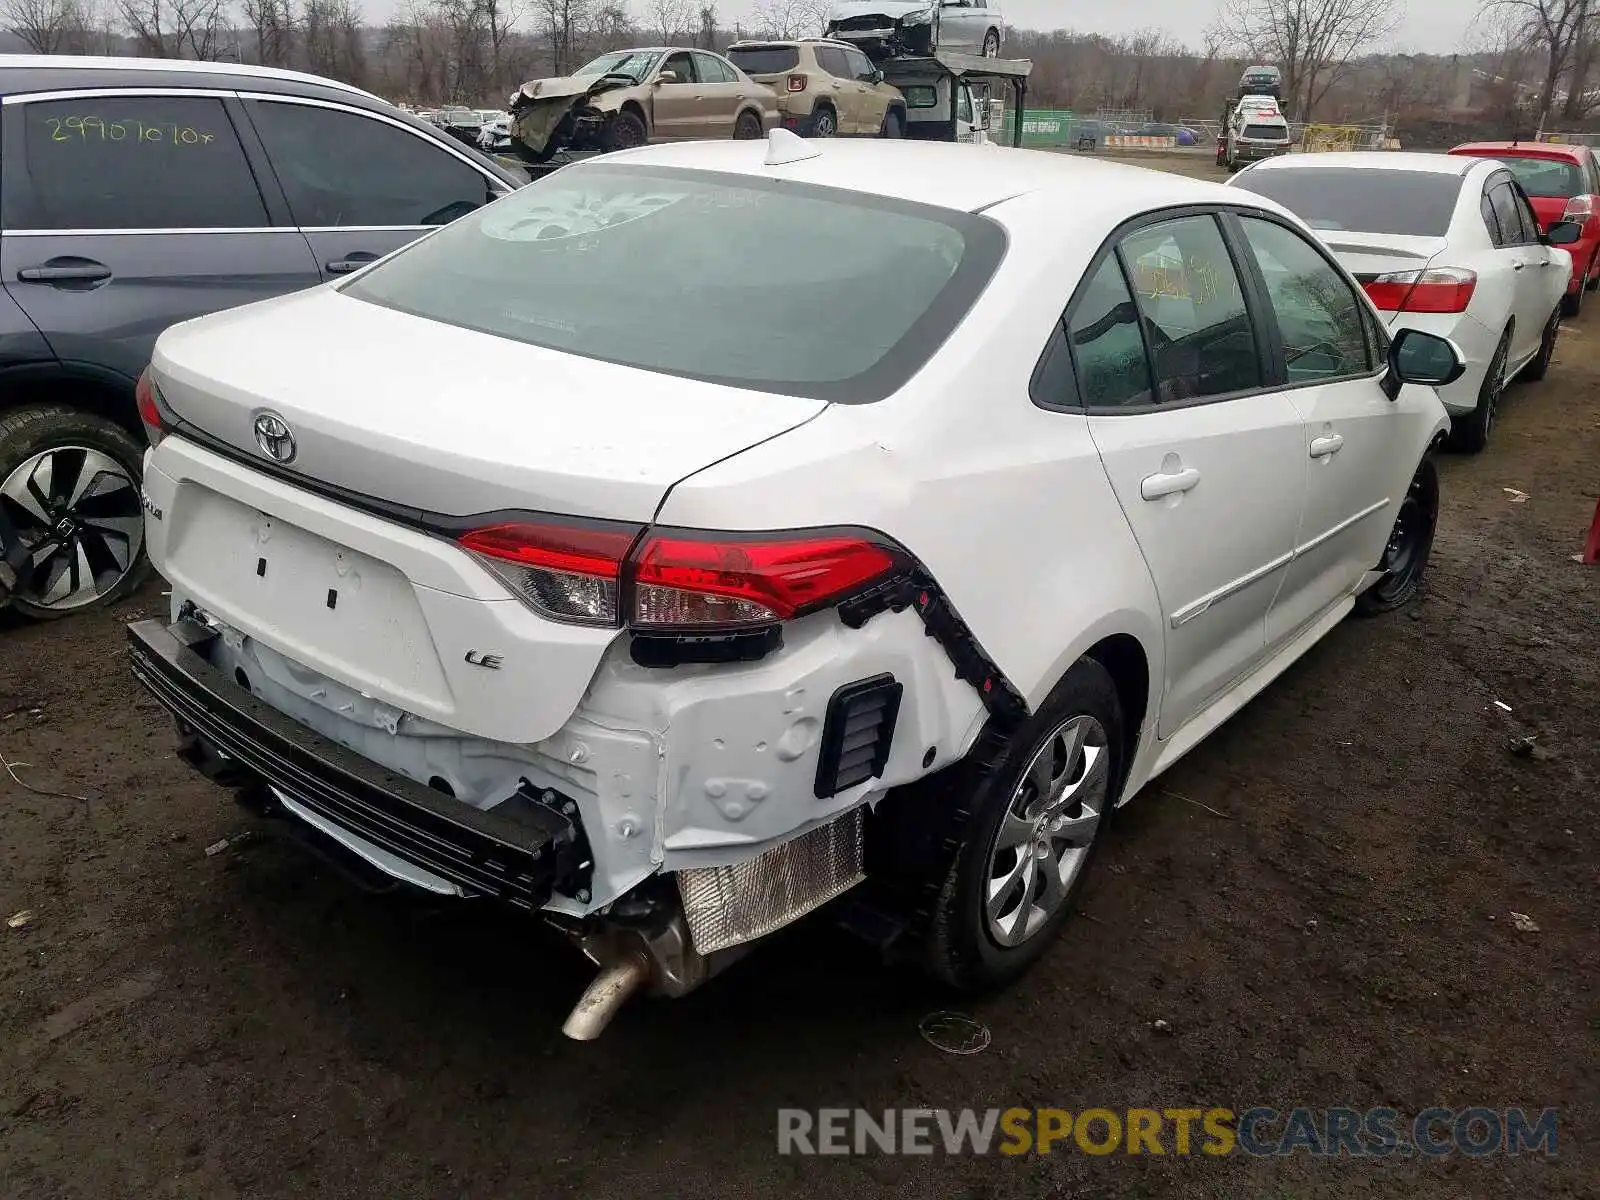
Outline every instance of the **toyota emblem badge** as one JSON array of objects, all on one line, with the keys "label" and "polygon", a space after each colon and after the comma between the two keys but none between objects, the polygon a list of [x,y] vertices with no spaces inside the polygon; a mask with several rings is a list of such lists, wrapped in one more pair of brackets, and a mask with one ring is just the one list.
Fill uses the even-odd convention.
[{"label": "toyota emblem badge", "polygon": [[288,464],[294,460],[297,449],[294,435],[283,418],[275,412],[268,411],[258,414],[254,421],[254,435],[258,446],[264,455],[279,464]]}]

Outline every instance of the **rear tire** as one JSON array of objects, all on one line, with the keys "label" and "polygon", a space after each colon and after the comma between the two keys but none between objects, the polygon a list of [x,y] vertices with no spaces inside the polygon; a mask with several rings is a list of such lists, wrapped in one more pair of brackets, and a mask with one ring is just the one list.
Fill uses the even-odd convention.
[{"label": "rear tire", "polygon": [[1497,415],[1498,406],[1506,385],[1506,367],[1509,354],[1511,331],[1508,327],[1497,346],[1481,385],[1476,407],[1471,413],[1454,417],[1448,441],[1449,448],[1458,452],[1472,454],[1480,453],[1487,444]]},{"label": "rear tire", "polygon": [[1436,531],[1440,490],[1437,468],[1430,454],[1422,460],[1403,500],[1380,567],[1386,574],[1356,599],[1355,611],[1358,616],[1368,617],[1395,611],[1411,603],[1421,593]]},{"label": "rear tire", "polygon": [[891,109],[886,113],[880,136],[885,139],[894,140],[904,138],[904,117],[896,110]]},{"label": "rear tire", "polygon": [[976,764],[954,787],[973,789],[955,800],[957,850],[934,903],[925,946],[925,967],[939,980],[963,992],[982,992],[1019,978],[1046,951],[1071,912],[1103,840],[1124,774],[1123,716],[1114,682],[1101,664],[1086,657],[1077,662],[1034,715],[1003,745],[991,770]]},{"label": "rear tire", "polygon": [[1576,291],[1569,291],[1563,295],[1560,305],[1562,315],[1569,318],[1577,317],[1581,311],[1587,288],[1581,285]]},{"label": "rear tire", "polygon": [[809,138],[831,138],[838,135],[838,120],[836,112],[827,105],[818,105],[814,111],[806,128],[805,136]]},{"label": "rear tire", "polygon": [[1528,383],[1541,381],[1546,377],[1553,358],[1553,354],[1559,337],[1561,320],[1564,309],[1564,303],[1554,311],[1544,327],[1538,352],[1518,376],[1518,382]]},{"label": "rear tire", "polygon": [[106,419],[63,406],[53,405],[17,409],[0,418],[0,499],[9,522],[30,549],[26,574],[12,593],[10,607],[33,620],[49,620],[106,607],[128,595],[147,577],[150,565],[144,551],[141,485],[143,448],[126,430]]},{"label": "rear tire", "polygon": [[764,136],[765,131],[763,119],[756,113],[748,110],[739,114],[736,120],[733,136],[735,140],[758,140]]},{"label": "rear tire", "polygon": [[998,58],[1000,49],[1000,36],[997,30],[991,29],[986,33],[982,48],[982,56],[991,59]]}]

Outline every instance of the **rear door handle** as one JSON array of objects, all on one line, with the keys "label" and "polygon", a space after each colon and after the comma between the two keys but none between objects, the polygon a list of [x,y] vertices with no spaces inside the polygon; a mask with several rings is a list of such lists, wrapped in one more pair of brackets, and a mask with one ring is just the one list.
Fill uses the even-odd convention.
[{"label": "rear door handle", "polygon": [[79,259],[66,261],[52,260],[44,264],[20,269],[17,274],[19,281],[49,283],[78,282],[98,282],[112,278],[112,270],[99,262]]},{"label": "rear door handle", "polygon": [[1527,264],[1526,260],[1518,260],[1513,264],[1514,270],[1520,271],[1525,269],[1528,264]]},{"label": "rear door handle", "polygon": [[341,274],[350,273],[360,269],[377,259],[378,255],[368,252],[355,252],[343,259],[332,260],[325,263],[325,270],[330,274]]},{"label": "rear door handle", "polygon": [[1144,478],[1141,482],[1141,495],[1144,500],[1153,501],[1175,494],[1187,492],[1196,486],[1200,480],[1200,472],[1194,468],[1185,468],[1176,472],[1155,474]]},{"label": "rear door handle", "polygon": [[1311,439],[1309,453],[1312,458],[1325,458],[1337,453],[1342,448],[1344,441],[1342,435],[1334,434]]}]

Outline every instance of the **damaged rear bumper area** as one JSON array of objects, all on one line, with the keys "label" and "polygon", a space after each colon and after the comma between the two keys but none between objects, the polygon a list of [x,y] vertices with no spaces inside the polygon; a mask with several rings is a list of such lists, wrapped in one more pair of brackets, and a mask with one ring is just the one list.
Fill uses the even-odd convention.
[{"label": "damaged rear bumper area", "polygon": [[322,831],[330,824],[353,837],[339,839],[373,865],[432,891],[495,898],[520,908],[541,909],[557,891],[583,888],[592,865],[579,826],[559,808],[562,798],[550,792],[537,796],[518,793],[488,811],[464,805],[425,786],[389,772],[291,720],[221,673],[201,652],[219,635],[195,621],[182,621],[170,627],[155,619],[129,625],[131,664],[135,676],[175,717],[180,731],[180,753],[195,767],[221,783],[266,789],[272,800],[261,808],[285,807]]},{"label": "damaged rear bumper area", "polygon": [[[295,710],[262,667],[271,654],[189,602],[175,603],[174,621],[148,620],[128,626],[133,674],[177,719],[182,756],[258,815],[286,818],[291,832],[338,865],[392,889],[396,880],[439,894],[492,899],[539,915],[568,937],[600,970],[565,1025],[572,1038],[594,1038],[634,992],[679,996],[695,988],[770,934],[847,892],[864,879],[866,810],[888,788],[920,774],[925,747],[947,762],[960,757],[984,713],[974,691],[935,665],[943,658],[915,616],[885,614],[854,638],[897,648],[903,684],[887,673],[831,690],[821,721],[806,716],[804,664],[828,674],[849,670],[831,649],[842,625],[784,664],[733,668],[745,682],[720,700],[705,673],[688,668],[664,691],[646,670],[618,661],[602,672],[594,694],[608,712],[579,716],[554,740],[525,748],[474,741],[468,749],[481,763],[518,753],[521,768],[487,773],[500,783],[467,801],[403,754],[406,736],[364,734],[386,745],[369,758],[360,725],[335,723],[320,709]],[[763,670],[780,672],[792,736],[752,744],[750,765],[768,762],[770,785],[740,771],[730,721],[710,715],[760,706],[748,677]],[[626,702],[630,694],[669,699],[667,714],[652,722]],[[742,834],[742,827],[763,817],[782,818],[764,837]],[[905,656],[927,648],[936,656],[908,670]],[[952,712],[934,700],[930,687],[956,698]],[[609,798],[592,790],[595,781],[621,792]],[[644,758],[657,766],[657,782],[648,785]],[[653,725],[663,734],[647,738],[635,731]],[[553,770],[557,754],[571,777]],[[330,701],[347,708],[346,692]]]}]

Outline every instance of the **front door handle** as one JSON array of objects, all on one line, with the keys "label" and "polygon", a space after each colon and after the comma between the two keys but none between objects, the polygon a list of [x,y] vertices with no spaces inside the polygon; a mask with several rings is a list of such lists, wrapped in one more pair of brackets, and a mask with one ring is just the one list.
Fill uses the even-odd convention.
[{"label": "front door handle", "polygon": [[325,270],[330,274],[336,275],[354,272],[376,260],[379,256],[370,252],[355,252],[342,259],[331,260],[325,263]]},{"label": "front door handle", "polygon": [[1200,480],[1200,472],[1194,468],[1185,468],[1175,472],[1155,474],[1144,478],[1141,482],[1141,495],[1144,500],[1153,501],[1172,495],[1187,492],[1196,486]]},{"label": "front door handle", "polygon": [[1518,260],[1513,264],[1514,270],[1521,271],[1525,269],[1528,264],[1527,264],[1526,260]]},{"label": "front door handle", "polygon": [[76,258],[51,259],[44,264],[20,269],[16,275],[21,282],[58,283],[88,283],[104,281],[112,277],[111,269],[96,261]]},{"label": "front door handle", "polygon": [[1311,458],[1326,458],[1335,454],[1342,448],[1344,441],[1342,435],[1333,434],[1314,438],[1310,442],[1309,451]]}]

